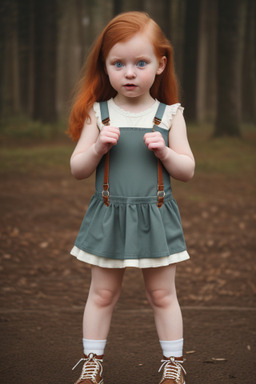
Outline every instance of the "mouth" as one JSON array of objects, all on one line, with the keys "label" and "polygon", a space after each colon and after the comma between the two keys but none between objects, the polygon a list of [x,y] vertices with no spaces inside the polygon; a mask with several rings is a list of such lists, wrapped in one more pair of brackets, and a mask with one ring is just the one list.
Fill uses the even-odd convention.
[{"label": "mouth", "polygon": [[134,84],[133,84],[127,83],[129,84],[125,84],[124,87],[127,89],[135,89],[137,86]]}]

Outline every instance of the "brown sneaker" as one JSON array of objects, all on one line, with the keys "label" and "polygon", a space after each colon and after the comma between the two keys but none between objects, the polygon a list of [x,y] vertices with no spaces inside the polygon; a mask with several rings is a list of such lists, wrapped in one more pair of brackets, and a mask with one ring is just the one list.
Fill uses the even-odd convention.
[{"label": "brown sneaker", "polygon": [[159,373],[164,367],[164,370],[162,378],[159,384],[185,384],[185,379],[184,374],[186,374],[185,370],[182,365],[183,361],[183,357],[172,357],[168,358],[164,357],[162,361],[161,360],[162,364],[159,370]]},{"label": "brown sneaker", "polygon": [[103,373],[103,368],[101,363],[103,362],[103,354],[102,356],[98,356],[92,353],[88,355],[89,356],[84,355],[84,358],[80,359],[80,361],[73,367],[73,371],[76,367],[81,361],[85,361],[83,366],[81,375],[79,379],[77,380],[75,384],[104,384],[102,375]]}]

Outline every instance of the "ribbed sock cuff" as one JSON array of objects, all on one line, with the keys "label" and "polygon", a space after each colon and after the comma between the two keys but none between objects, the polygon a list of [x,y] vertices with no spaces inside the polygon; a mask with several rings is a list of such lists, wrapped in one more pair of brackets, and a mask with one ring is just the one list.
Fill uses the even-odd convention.
[{"label": "ribbed sock cuff", "polygon": [[160,344],[163,351],[163,355],[168,358],[169,357],[173,356],[175,357],[179,357],[183,356],[183,337],[182,339],[171,341],[161,341],[160,339]]},{"label": "ribbed sock cuff", "polygon": [[90,355],[88,354],[93,353],[100,356],[104,354],[104,350],[106,345],[107,340],[95,340],[87,339],[83,338],[83,342],[84,354],[86,355]]}]

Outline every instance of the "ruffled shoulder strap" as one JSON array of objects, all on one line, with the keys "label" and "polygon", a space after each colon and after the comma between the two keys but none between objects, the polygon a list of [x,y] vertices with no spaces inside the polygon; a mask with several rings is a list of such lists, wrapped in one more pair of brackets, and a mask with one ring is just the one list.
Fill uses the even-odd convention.
[{"label": "ruffled shoulder strap", "polygon": [[183,108],[180,103],[174,103],[176,104],[168,105],[167,105],[164,116],[163,115],[162,123],[166,129],[170,129],[172,124],[173,119],[179,110],[183,115],[184,108]]}]

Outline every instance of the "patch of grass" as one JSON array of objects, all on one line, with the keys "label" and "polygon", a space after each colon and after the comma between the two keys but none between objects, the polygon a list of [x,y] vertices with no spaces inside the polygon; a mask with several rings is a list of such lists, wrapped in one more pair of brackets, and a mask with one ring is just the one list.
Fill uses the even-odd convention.
[{"label": "patch of grass", "polygon": [[1,142],[8,144],[19,141],[19,143],[24,143],[32,142],[36,140],[49,140],[53,139],[57,137],[62,137],[65,135],[66,125],[63,121],[59,121],[53,124],[48,124],[37,121],[33,121],[25,116],[16,116],[5,118],[0,120],[0,136]]},{"label": "patch of grass", "polygon": [[16,148],[7,148],[1,149],[0,158],[0,172],[3,174],[14,172],[22,173],[44,172],[48,170],[69,169],[69,159],[71,155],[73,149],[72,145],[56,144],[54,145],[31,146]]},{"label": "patch of grass", "polygon": [[224,136],[224,137],[213,138],[212,135],[213,128],[209,126],[198,127],[192,126],[188,128],[189,139],[196,159],[196,169],[197,173],[208,174],[216,174],[226,176],[244,175],[253,176],[255,172],[256,160],[256,127],[248,126],[243,128],[241,138]]},{"label": "patch of grass", "polygon": [[33,121],[24,116],[14,117],[0,120],[0,173],[5,174],[11,172],[25,173],[34,172],[40,173],[55,168],[64,168],[69,169],[69,159],[75,144],[65,135],[66,124],[60,121],[55,124],[44,124],[40,122]]}]

